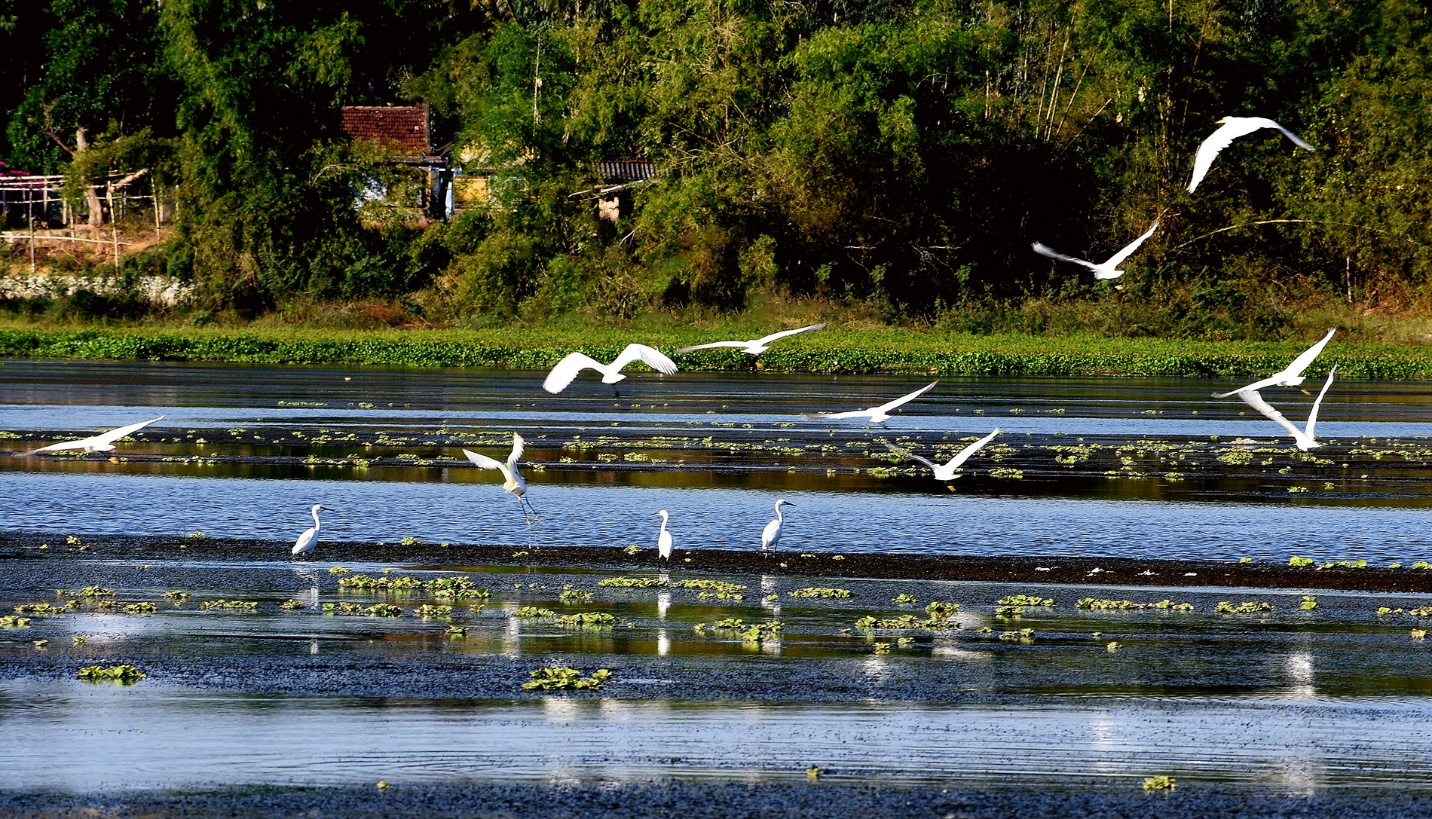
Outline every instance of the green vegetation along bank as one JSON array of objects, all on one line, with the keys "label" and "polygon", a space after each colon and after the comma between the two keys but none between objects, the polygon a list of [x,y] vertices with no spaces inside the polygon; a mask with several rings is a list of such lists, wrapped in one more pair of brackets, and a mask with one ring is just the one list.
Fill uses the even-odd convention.
[{"label": "green vegetation along bank", "polygon": [[[614,356],[630,340],[646,341],[667,350],[722,337],[702,330],[655,335],[616,329],[533,332],[529,329],[378,331],[327,331],[300,329],[64,329],[0,328],[0,358],[205,361],[271,364],[353,364],[387,366],[546,369],[567,353],[580,350],[599,358]],[[833,328],[771,348],[757,360],[729,350],[702,351],[679,358],[684,369],[832,373],[916,373],[947,376],[1239,376],[1277,371],[1307,346],[1303,341],[1254,343],[1082,337],[982,336],[934,331]],[[1426,347],[1333,343],[1309,371],[1314,376],[1335,365],[1342,377],[1367,380],[1432,380],[1432,350]]]}]

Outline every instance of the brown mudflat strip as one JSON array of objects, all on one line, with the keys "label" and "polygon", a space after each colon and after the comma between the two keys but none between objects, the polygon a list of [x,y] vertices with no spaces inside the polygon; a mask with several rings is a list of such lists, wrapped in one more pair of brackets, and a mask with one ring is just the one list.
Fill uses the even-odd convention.
[{"label": "brown mudflat strip", "polygon": [[[1432,570],[1372,568],[1296,568],[1282,564],[1088,557],[991,556],[813,552],[805,553],[710,549],[678,550],[668,564],[658,559],[654,547],[629,555],[621,548],[580,546],[518,550],[508,546],[422,544],[411,546],[324,542],[311,560],[293,562],[321,567],[359,561],[409,566],[498,565],[647,572],[667,569],[684,572],[854,578],[1079,584],[1084,585],[1199,587],[1216,586],[1279,589],[1320,589],[1371,592],[1432,593]],[[86,552],[65,546],[57,535],[0,534],[0,559],[45,556],[55,559],[218,560],[287,560],[290,544],[250,540],[86,536]],[[48,550],[39,550],[40,543],[53,543]]]}]

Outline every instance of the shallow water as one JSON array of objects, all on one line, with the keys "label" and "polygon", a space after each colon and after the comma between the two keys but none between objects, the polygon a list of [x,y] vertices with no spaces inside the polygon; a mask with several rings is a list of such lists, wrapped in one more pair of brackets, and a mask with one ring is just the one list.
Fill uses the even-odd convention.
[{"label": "shallow water", "polygon": [[0,786],[90,791],[116,787],[160,788],[247,784],[303,785],[486,781],[646,781],[672,777],[766,782],[804,780],[806,767],[821,766],[827,779],[990,785],[1032,777],[1055,789],[1098,781],[1130,787],[1154,773],[1176,776],[1184,786],[1201,781],[1240,782],[1293,793],[1352,786],[1425,788],[1432,777],[1432,712],[1398,701],[1321,702],[1315,699],[1092,701],[1016,707],[931,707],[902,704],[825,706],[735,704],[721,705],[642,701],[444,702],[298,696],[240,696],[139,686],[129,690],[76,683],[3,682],[0,689],[6,732],[33,738],[43,754],[18,756],[0,770]]},{"label": "shallow water", "polygon": [[[120,602],[153,601],[156,614],[126,614],[93,601],[0,633],[0,729],[33,747],[0,765],[0,789],[163,788],[234,784],[367,784],[376,781],[801,781],[812,764],[837,781],[1134,788],[1152,774],[1302,794],[1344,788],[1427,789],[1432,768],[1432,648],[1409,634],[1429,619],[1375,611],[1432,604],[1415,596],[1317,592],[1315,610],[1299,609],[1304,592],[1054,586],[733,576],[742,600],[720,600],[694,589],[602,588],[603,570],[462,566],[460,543],[530,550],[654,543],[658,509],[669,509],[678,549],[755,548],[776,497],[790,499],[782,552],[855,552],[1285,561],[1291,556],[1406,563],[1429,558],[1426,520],[1432,497],[1432,384],[1335,384],[1318,425],[1327,445],[1305,458],[1242,404],[1207,397],[1235,385],[1188,379],[950,379],[883,429],[801,420],[800,411],[870,406],[929,382],[919,378],[633,374],[617,397],[593,382],[547,397],[535,373],[0,361],[0,452],[17,452],[163,413],[167,418],[107,457],[0,457],[0,531],[39,533],[54,550],[17,549],[0,567],[0,608],[71,599],[55,590],[106,585]],[[423,592],[383,596],[339,590],[334,561],[358,573],[471,574],[492,596],[453,604]],[[469,466],[460,447],[502,456],[514,430],[526,436],[530,497],[544,520],[529,528],[496,476]],[[883,441],[942,457],[997,425],[1006,431],[951,489],[890,458]],[[616,670],[599,696],[526,695],[520,684],[544,665]],[[393,567],[348,560],[358,544],[401,540],[455,544],[451,562]],[[930,600],[960,602],[958,630],[861,630],[858,617],[922,616]],[[192,557],[176,538],[195,533],[272,542],[274,552]],[[136,561],[119,549],[79,553],[68,538],[100,534],[175,538]],[[295,567],[285,554],[316,501],[329,505],[316,562]],[[613,628],[579,630],[513,615],[520,606],[612,613]],[[1081,596],[1190,602],[1195,611],[1092,612],[1071,606]],[[134,686],[80,684],[73,677],[83,664],[134,662],[151,675]],[[710,625],[727,618],[783,624],[780,638],[753,643]],[[997,617],[997,599],[1016,592],[1055,596],[1059,605]],[[337,616],[342,604],[396,603],[401,617]],[[1269,601],[1273,613],[1217,615],[1217,602]],[[803,586],[843,587],[850,598],[802,600],[790,594]],[[218,598],[256,601],[253,614],[199,607]],[[1297,419],[1311,400],[1289,390],[1274,402]],[[451,604],[448,618],[417,616],[417,606]],[[567,587],[594,595],[591,601],[562,600]],[[193,595],[176,607],[166,590]]]},{"label": "shallow water", "polygon": [[[15,452],[163,412],[167,417],[106,459],[98,456],[0,457],[0,527],[13,531],[291,538],[310,524],[305,509],[315,501],[333,507],[322,536],[329,541],[423,541],[534,546],[641,544],[654,539],[657,509],[670,509],[679,548],[755,545],[776,496],[796,502],[784,535],[788,549],[935,553],[1089,555],[1285,560],[1296,553],[1327,560],[1409,561],[1427,558],[1423,529],[1432,498],[1432,384],[1339,382],[1325,403],[1319,428],[1326,445],[1305,457],[1241,403],[1208,398],[1222,384],[1194,379],[950,379],[884,428],[801,420],[802,410],[869,405],[928,381],[910,378],[726,374],[632,375],[617,400],[600,384],[580,382],[560,397],[539,390],[540,374],[187,364],[7,361],[0,364],[0,431],[0,449]],[[513,430],[525,434],[530,498],[545,520],[529,530],[496,473],[474,469],[461,455],[462,446],[502,456]],[[915,452],[944,456],[998,424],[1006,433],[973,460],[953,491],[886,451],[886,439]],[[1286,389],[1289,413],[1309,399]]]},{"label": "shallow water", "polygon": [[[0,632],[0,728],[36,751],[16,754],[0,769],[0,788],[92,790],[202,786],[491,781],[801,780],[812,764],[840,780],[983,786],[1036,781],[1048,787],[1134,787],[1144,775],[1175,775],[1181,783],[1232,782],[1298,794],[1347,787],[1428,788],[1432,772],[1432,654],[1407,631],[1425,618],[1376,614],[1376,608],[1427,603],[1403,596],[1318,592],[1315,610],[1300,610],[1301,593],[1207,589],[1122,589],[956,582],[727,578],[746,587],[744,601],[700,599],[698,590],[610,588],[597,583],[611,573],[442,567],[413,570],[419,578],[447,576],[462,568],[492,597],[455,605],[450,618],[424,619],[412,613],[431,593],[373,594],[338,590],[339,574],[271,562],[14,561],[0,590],[4,605],[55,598],[51,585],[107,583],[122,601],[156,601],[158,614],[123,614],[94,604]],[[521,698],[529,670],[546,665],[617,669],[601,696]],[[929,599],[960,603],[958,629],[852,631],[858,616],[918,614]],[[613,613],[616,627],[578,632],[512,616],[518,606]],[[152,675],[132,686],[75,682],[74,667],[121,660],[138,664]],[[1088,611],[1071,604],[1090,594],[1151,603],[1170,595],[1195,611]],[[755,646],[710,625],[722,617],[784,624],[779,639]],[[321,603],[392,601],[404,609],[401,617],[332,616]],[[1028,606],[1018,619],[996,616],[998,599],[1014,592],[1054,597],[1054,607]],[[1274,605],[1272,613],[1216,615],[1216,602],[1251,598]],[[848,599],[796,599],[797,588],[826,583],[846,588]],[[200,602],[219,598],[257,601],[256,613],[201,609]],[[1034,629],[1033,642],[998,639],[1002,630]],[[594,599],[564,606],[559,592],[585,590]],[[175,587],[194,594],[178,606],[160,596]],[[890,600],[897,591],[918,599],[903,608]],[[469,629],[463,640],[446,634],[451,623]],[[300,599],[307,609],[282,610],[286,599]]]}]

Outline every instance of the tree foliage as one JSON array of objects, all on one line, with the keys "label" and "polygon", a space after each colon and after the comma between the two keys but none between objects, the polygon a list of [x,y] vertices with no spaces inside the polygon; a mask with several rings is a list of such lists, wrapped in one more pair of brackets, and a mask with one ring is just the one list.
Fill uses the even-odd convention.
[{"label": "tree foliage", "polygon": [[[1160,229],[1129,264],[1122,298],[1158,307],[1116,331],[1241,336],[1286,328],[1311,293],[1377,307],[1427,308],[1432,285],[1428,201],[1432,29],[1424,7],[1410,0],[1357,0],[1332,6],[1305,0],[814,0],[603,0],[599,2],[387,0],[372,4],[106,0],[97,4],[50,0],[39,9],[0,0],[0,43],[28,44],[3,56],[24,87],[0,98],[9,119],[5,159],[49,170],[69,161],[52,136],[83,127],[109,141],[142,138],[161,153],[180,192],[182,223],[173,257],[215,304],[262,311],[304,294],[333,298],[429,292],[455,315],[542,316],[579,311],[629,317],[648,307],[692,304],[736,311],[760,290],[874,301],[894,316],[945,316],[1115,297],[1079,268],[1053,264],[1029,251],[1031,240],[1100,261],[1160,219]],[[344,142],[337,126],[342,103],[426,101],[461,173],[486,178],[489,195],[452,222],[423,228],[360,217],[353,201],[383,161]],[[1194,196],[1184,192],[1194,150],[1223,115],[1267,115],[1301,133],[1319,150],[1311,154],[1266,131],[1231,145]],[[649,181],[602,177],[602,161],[648,159],[658,171]],[[623,208],[615,224],[597,218],[597,201],[617,196]]]}]

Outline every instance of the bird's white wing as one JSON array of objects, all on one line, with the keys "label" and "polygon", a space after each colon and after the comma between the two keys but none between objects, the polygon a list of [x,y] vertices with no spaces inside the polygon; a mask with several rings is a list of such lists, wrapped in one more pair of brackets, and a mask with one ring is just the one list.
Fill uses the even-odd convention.
[{"label": "bird's white wing", "polygon": [[754,345],[766,345],[779,339],[806,332],[824,329],[827,325],[825,323],[774,333],[753,341]]},{"label": "bird's white wing", "polygon": [[1309,439],[1315,439],[1315,427],[1320,405],[1333,380],[1336,369],[1334,366],[1330,371],[1323,387],[1316,399],[1309,414],[1305,430],[1306,434]]},{"label": "bird's white wing", "polygon": [[802,413],[801,417],[807,420],[844,419],[862,417],[868,417],[872,414],[872,410],[857,410],[837,413]]},{"label": "bird's white wing", "polygon": [[952,469],[960,466],[974,454],[990,442],[995,437],[1002,431],[997,428],[979,440],[967,446],[954,456],[946,466],[946,468]]},{"label": "bird's white wing", "polygon": [[500,471],[505,477],[510,477],[510,473],[506,464],[484,455],[464,449],[463,452],[472,463],[480,468]]},{"label": "bird's white wing", "polygon": [[166,417],[162,415],[153,419],[125,426],[94,436],[93,441],[99,444],[110,444],[146,426],[156,422]]},{"label": "bird's white wing", "polygon": [[1261,395],[1257,391],[1244,389],[1236,393],[1243,401],[1266,417],[1282,426],[1296,439],[1302,438],[1303,431],[1298,429],[1290,422],[1275,408],[1262,399]]},{"label": "bird's white wing", "polygon": [[721,341],[680,348],[675,351],[676,354],[683,354],[703,349],[720,348],[743,348],[748,346],[750,342],[740,341]]},{"label": "bird's white wing", "polygon": [[593,358],[582,353],[571,353],[559,361],[544,380],[543,385],[544,390],[554,394],[562,392],[575,378],[582,369],[599,369],[603,366]]},{"label": "bird's white wing", "polygon": [[1312,146],[1303,140],[1298,136],[1277,122],[1267,118],[1255,117],[1257,118],[1247,118],[1251,121],[1257,123],[1258,127],[1265,128],[1274,128],[1281,132],[1297,145],[1302,148],[1311,151],[1315,150]]},{"label": "bird's white wing", "polygon": [[1235,390],[1219,394],[1213,394],[1212,397],[1217,398],[1225,398],[1233,396],[1243,392],[1256,392],[1266,387],[1274,385],[1280,380],[1281,374],[1275,376],[1263,379]]},{"label": "bird's white wing", "polygon": [[1097,265],[1088,261],[1056,252],[1051,248],[1039,242],[1032,243],[1032,249],[1036,252],[1047,257],[1077,264],[1084,266],[1092,270],[1097,269]]},{"label": "bird's white wing", "polygon": [[31,455],[43,452],[61,451],[73,449],[81,449],[94,442],[95,438],[88,438],[80,440],[57,443],[38,448],[24,453],[27,455]]},{"label": "bird's white wing", "polygon": [[886,442],[885,446],[892,452],[923,464],[932,469],[936,469],[937,465],[931,461],[925,458]]},{"label": "bird's white wing", "polygon": [[1336,331],[1335,327],[1320,341],[1302,353],[1286,368],[1274,378],[1281,376],[1297,377],[1317,358]]},{"label": "bird's white wing", "polygon": [[1252,128],[1248,128],[1242,119],[1228,118],[1230,120],[1206,138],[1196,152],[1192,177],[1187,189],[1191,194],[1207,173],[1218,154],[1238,137],[1257,129],[1256,125]]},{"label": "bird's white wing", "polygon": [[659,372],[669,375],[677,372],[677,365],[668,357],[657,350],[646,345],[633,343],[628,345],[615,360],[612,365],[613,369],[620,370],[633,361],[640,360]]},{"label": "bird's white wing", "polygon": [[1157,219],[1151,228],[1117,253],[1106,262],[1103,266],[1109,268],[1116,268],[1125,260],[1135,252],[1157,229],[1159,224]]},{"label": "bird's white wing", "polygon": [[514,433],[514,440],[512,450],[507,460],[507,466],[512,467],[522,457],[525,449],[525,440],[518,434]]},{"label": "bird's white wing", "polygon": [[870,412],[878,410],[886,413],[907,403],[913,400],[931,389],[939,383],[938,380],[922,388],[892,401],[874,408]]}]

